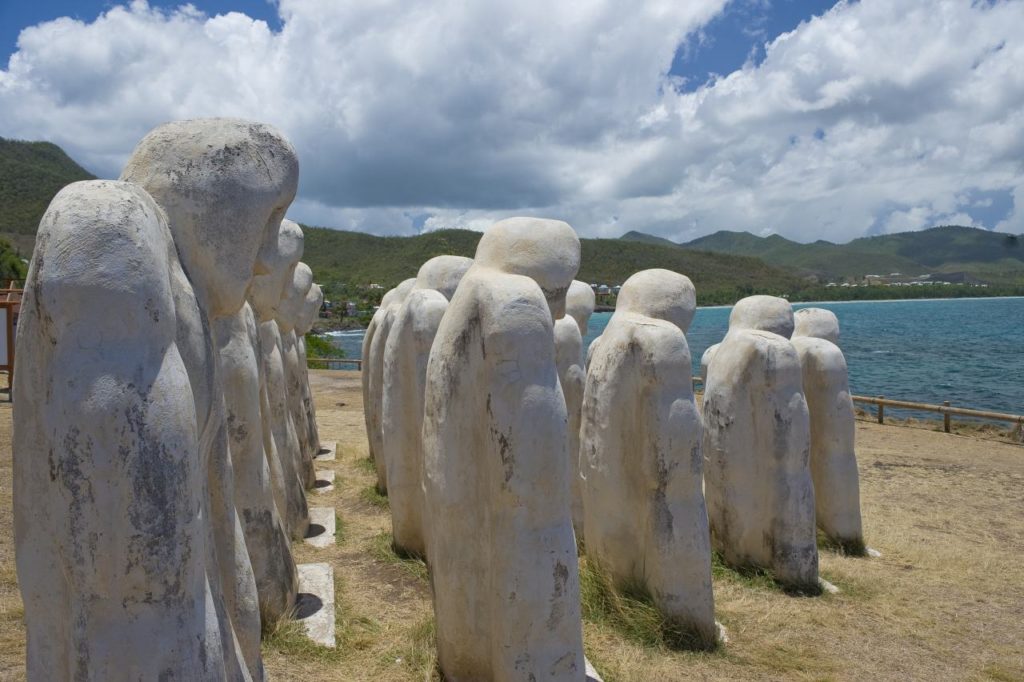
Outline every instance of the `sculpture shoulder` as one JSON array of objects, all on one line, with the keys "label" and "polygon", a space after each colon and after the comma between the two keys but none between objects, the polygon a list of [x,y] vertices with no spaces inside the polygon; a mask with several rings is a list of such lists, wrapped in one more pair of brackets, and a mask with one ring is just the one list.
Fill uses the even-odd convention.
[{"label": "sculpture shoulder", "polygon": [[412,333],[419,335],[428,335],[432,337],[436,332],[442,318],[449,305],[448,301],[442,293],[432,289],[413,289],[408,296],[396,315],[394,326],[400,326]]},{"label": "sculpture shoulder", "polygon": [[839,347],[829,340],[813,337],[794,337],[791,342],[799,356],[802,365],[820,371],[837,371],[846,372],[847,367],[844,355]]},{"label": "sculpture shoulder", "polygon": [[27,284],[33,302],[55,335],[74,335],[80,348],[93,344],[110,344],[147,338],[173,339],[176,329],[175,299],[172,284],[172,266],[177,263],[177,256],[163,213],[144,190],[128,183],[108,181],[85,181],[66,186],[52,201],[40,224],[37,244]]}]

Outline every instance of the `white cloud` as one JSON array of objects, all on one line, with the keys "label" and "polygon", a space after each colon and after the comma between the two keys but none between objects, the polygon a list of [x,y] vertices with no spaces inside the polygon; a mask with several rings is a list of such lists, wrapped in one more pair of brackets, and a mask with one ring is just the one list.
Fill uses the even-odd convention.
[{"label": "white cloud", "polygon": [[394,234],[447,226],[483,227],[496,217],[524,213],[568,219],[583,235],[615,237],[631,228],[685,240],[719,229],[742,229],[803,239],[844,240],[893,229],[917,229],[964,217],[976,191],[1014,190],[1015,208],[999,228],[1020,230],[1024,177],[1024,3],[947,0],[864,0],[840,5],[768,44],[765,59],[687,93],[678,93],[667,73],[676,49],[720,11],[726,0],[556,3],[534,0],[512,3],[280,0],[281,32],[238,13],[209,18],[189,7],[167,14],[139,2],[112,9],[90,24],[64,19],[27,28],[0,81],[0,136],[54,140],[96,173],[115,176],[134,143],[154,124],[173,118],[230,114],[278,125],[296,145],[302,162],[302,188],[291,215],[308,222]]}]

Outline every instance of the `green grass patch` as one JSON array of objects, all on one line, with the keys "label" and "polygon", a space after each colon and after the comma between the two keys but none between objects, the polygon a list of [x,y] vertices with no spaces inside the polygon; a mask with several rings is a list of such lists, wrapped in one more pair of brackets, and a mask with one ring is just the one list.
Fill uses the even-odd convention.
[{"label": "green grass patch", "polygon": [[821,586],[793,585],[783,583],[777,580],[770,570],[755,566],[733,566],[726,563],[718,552],[714,552],[712,556],[712,572],[713,580],[717,581],[721,580],[740,584],[749,589],[767,591],[779,591],[794,596],[818,596],[822,594]]},{"label": "green grass patch", "polygon": [[368,457],[361,457],[356,460],[356,466],[364,472],[373,476],[376,477],[376,466],[374,460]]},{"label": "green grass patch", "polygon": [[360,491],[360,499],[370,505],[379,509],[389,509],[389,502],[387,496],[380,493],[374,484],[365,488]]},{"label": "green grass patch", "polygon": [[580,577],[580,586],[583,617],[588,621],[611,626],[628,639],[644,647],[688,651],[705,651],[714,649],[718,644],[714,640],[708,641],[689,627],[667,618],[655,607],[648,591],[642,586],[635,584],[616,586],[608,575],[596,565],[585,560],[581,562]]},{"label": "green grass patch", "polygon": [[429,578],[427,566],[422,559],[405,555],[397,551],[394,546],[393,535],[389,532],[383,531],[371,539],[368,550],[370,554],[375,560],[392,565],[397,566],[414,577],[426,583]]}]

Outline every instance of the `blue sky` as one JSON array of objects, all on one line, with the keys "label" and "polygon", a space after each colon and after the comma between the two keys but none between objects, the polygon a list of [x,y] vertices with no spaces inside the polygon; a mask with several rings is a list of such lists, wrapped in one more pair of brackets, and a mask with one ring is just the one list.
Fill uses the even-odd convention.
[{"label": "blue sky", "polygon": [[[302,163],[300,193],[289,215],[305,222],[390,235],[444,227],[484,228],[497,218],[520,214],[566,219],[583,235],[614,237],[633,229],[684,242],[720,229],[842,242],[861,236],[950,224],[968,224],[1018,233],[1024,231],[1024,15],[1024,0],[904,0],[713,0],[610,2],[605,0],[488,2],[395,0],[378,3],[324,0],[195,0],[196,13],[164,0],[128,5],[102,0],[0,0],[0,136],[54,141],[97,175],[115,178],[135,143],[152,127],[171,118],[238,115],[278,126],[296,146]],[[81,23],[53,21],[68,15]]]}]

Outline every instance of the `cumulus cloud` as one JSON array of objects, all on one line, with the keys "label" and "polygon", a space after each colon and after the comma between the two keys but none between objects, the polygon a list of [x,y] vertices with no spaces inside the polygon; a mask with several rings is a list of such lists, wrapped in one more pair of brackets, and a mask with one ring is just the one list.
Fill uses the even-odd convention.
[{"label": "cumulus cloud", "polygon": [[0,136],[54,140],[96,173],[114,176],[137,140],[158,122],[176,118],[223,115],[260,119],[280,127],[298,147],[303,181],[292,216],[311,223],[383,233],[405,233],[451,226],[481,228],[498,216],[533,214],[567,219],[585,236],[617,236],[631,228],[683,240],[724,228],[840,242],[862,235],[964,221],[979,192],[1006,191],[1015,203],[995,228],[1021,231],[1024,194],[1024,4],[1017,0],[966,3],[961,0],[866,0],[844,3],[766,44],[764,59],[686,93],[668,72],[676,51],[722,10],[726,0],[556,3],[537,0],[506,3],[280,0],[281,31],[239,13],[209,17],[189,6],[167,13],[140,2],[113,8],[89,24],[64,18],[25,29],[0,81]]}]

